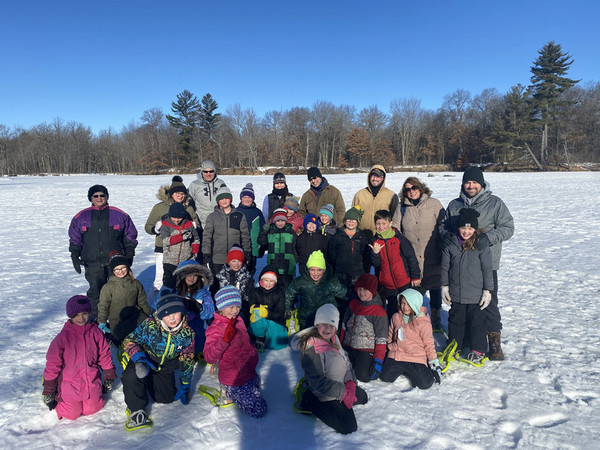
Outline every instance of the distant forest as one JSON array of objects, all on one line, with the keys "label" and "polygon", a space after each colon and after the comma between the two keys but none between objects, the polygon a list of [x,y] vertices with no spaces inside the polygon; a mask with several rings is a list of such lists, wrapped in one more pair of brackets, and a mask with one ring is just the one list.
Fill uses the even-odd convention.
[{"label": "distant forest", "polygon": [[85,124],[57,119],[25,129],[0,125],[0,175],[52,173],[158,173],[169,168],[197,168],[203,159],[211,159],[221,168],[274,166],[365,167],[377,162],[386,166],[444,164],[460,169],[470,164],[527,163],[542,169],[546,165],[600,162],[600,83],[569,79],[567,72],[574,59],[557,44],[550,42],[540,49],[531,69],[531,85],[514,85],[506,94],[488,88],[476,95],[461,89],[445,96],[442,106],[436,111],[423,109],[418,98],[392,99],[388,114],[374,106],[357,111],[352,105],[335,105],[327,101],[318,101],[311,108],[295,107],[285,111],[270,111],[260,118],[252,108],[242,109],[238,104],[219,114],[217,100],[207,93],[199,100],[191,91],[183,90],[172,103],[169,115],[157,107],[143,112],[138,123],[133,123],[118,132],[103,130],[95,134]]}]

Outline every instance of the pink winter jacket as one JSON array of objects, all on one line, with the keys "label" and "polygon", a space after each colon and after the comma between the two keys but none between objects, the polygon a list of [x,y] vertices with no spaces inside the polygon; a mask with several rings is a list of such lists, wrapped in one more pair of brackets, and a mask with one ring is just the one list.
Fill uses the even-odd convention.
[{"label": "pink winter jacket", "polygon": [[[431,322],[425,307],[421,307],[419,315],[409,324],[405,324],[401,313],[394,314],[390,323],[388,339],[388,353],[387,357],[398,361],[402,361],[425,364],[437,358],[432,330]],[[398,330],[403,329],[403,340],[400,340]]]},{"label": "pink winter jacket", "polygon": [[227,386],[239,386],[253,380],[255,375],[255,371],[258,361],[258,355],[255,347],[251,344],[248,332],[241,317],[237,317],[235,324],[237,331],[230,343],[226,343],[222,340],[226,328],[230,320],[215,312],[214,320],[206,331],[206,341],[204,347],[204,358],[207,363],[212,364],[219,362],[218,370],[219,382]]},{"label": "pink winter jacket", "polygon": [[99,367],[103,370],[106,379],[115,379],[116,375],[112,360],[112,354],[108,343],[103,333],[95,322],[80,326],[67,321],[61,331],[51,343],[46,356],[47,361],[44,373],[44,394],[56,393],[56,401],[79,401],[102,397],[102,382]]}]

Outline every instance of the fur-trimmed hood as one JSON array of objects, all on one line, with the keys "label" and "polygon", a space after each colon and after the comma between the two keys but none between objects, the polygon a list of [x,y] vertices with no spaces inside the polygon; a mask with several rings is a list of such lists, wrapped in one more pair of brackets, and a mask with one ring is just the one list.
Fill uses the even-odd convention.
[{"label": "fur-trimmed hood", "polygon": [[[172,198],[168,193],[170,185],[161,185],[156,195],[157,199],[162,202],[169,206],[174,202]],[[186,208],[190,206],[190,198],[188,194],[185,199],[182,203]]]},{"label": "fur-trimmed hood", "polygon": [[206,267],[193,260],[185,260],[180,263],[177,268],[173,273],[176,278],[184,278],[190,275],[197,275],[202,281],[204,286],[207,287],[212,285],[213,279],[212,272]]}]

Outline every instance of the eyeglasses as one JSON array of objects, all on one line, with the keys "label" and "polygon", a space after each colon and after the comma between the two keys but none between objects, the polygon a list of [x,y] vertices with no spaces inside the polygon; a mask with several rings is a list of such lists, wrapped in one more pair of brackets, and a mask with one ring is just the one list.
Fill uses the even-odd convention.
[{"label": "eyeglasses", "polygon": [[202,172],[208,174],[216,172],[213,170],[203,170]]},{"label": "eyeglasses", "polygon": [[118,267],[114,269],[113,272],[118,273],[120,273],[128,271],[128,269],[129,268],[125,267],[120,268]]},{"label": "eyeglasses", "polygon": [[94,198],[104,198],[107,196],[104,194],[95,194],[91,196]]},{"label": "eyeglasses", "polygon": [[411,191],[415,192],[419,190],[419,187],[415,186],[410,186],[412,187],[407,187],[403,190],[407,193],[411,192]]}]

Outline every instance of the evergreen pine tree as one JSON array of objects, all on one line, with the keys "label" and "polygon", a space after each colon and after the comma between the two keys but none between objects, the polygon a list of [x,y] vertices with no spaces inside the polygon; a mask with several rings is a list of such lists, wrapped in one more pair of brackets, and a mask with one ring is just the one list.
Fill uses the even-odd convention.
[{"label": "evergreen pine tree", "polygon": [[193,149],[191,145],[195,130],[199,126],[201,106],[197,98],[189,90],[185,90],[177,95],[177,101],[171,103],[171,110],[174,115],[165,115],[171,126],[175,128],[180,138],[178,147],[183,157],[189,162],[192,160]]}]

